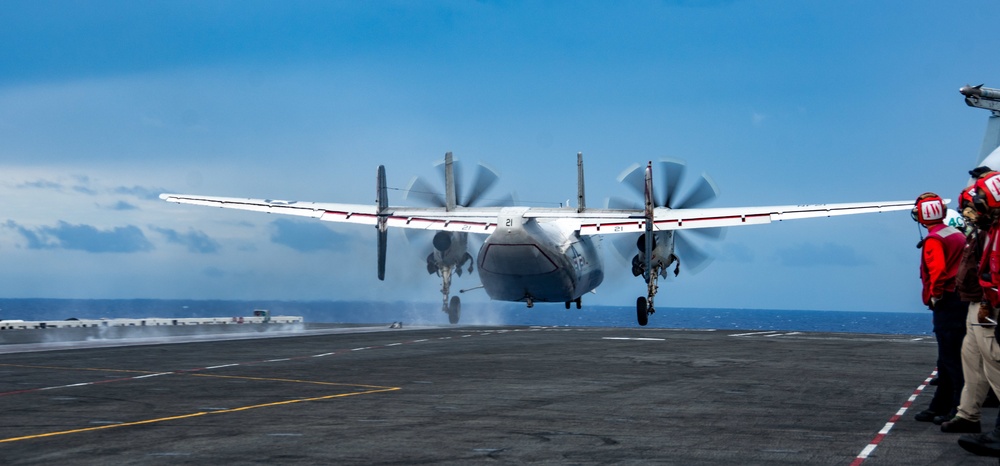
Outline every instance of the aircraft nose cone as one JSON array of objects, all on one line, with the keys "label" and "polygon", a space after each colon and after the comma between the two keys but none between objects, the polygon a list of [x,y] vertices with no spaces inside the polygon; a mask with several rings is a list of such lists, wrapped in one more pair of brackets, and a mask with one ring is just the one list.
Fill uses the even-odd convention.
[{"label": "aircraft nose cone", "polygon": [[977,96],[981,95],[981,86],[975,86],[965,85],[960,88],[959,92],[964,95],[968,97],[973,96]]}]

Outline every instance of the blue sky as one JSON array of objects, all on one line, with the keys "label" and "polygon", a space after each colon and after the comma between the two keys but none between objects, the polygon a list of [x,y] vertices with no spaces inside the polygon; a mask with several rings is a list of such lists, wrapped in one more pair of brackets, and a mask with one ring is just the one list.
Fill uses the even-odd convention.
[{"label": "blue sky", "polygon": [[[955,198],[976,160],[988,113],[965,106],[957,88],[967,83],[1000,87],[998,40],[986,19],[1000,14],[997,2],[900,2],[700,1],[612,2],[128,2],[5,2],[0,19],[0,185],[5,200],[0,219],[0,297],[295,299],[373,299],[437,301],[439,283],[423,269],[419,250],[396,231],[391,236],[388,281],[376,281],[374,233],[369,228],[169,204],[155,198],[161,192],[360,203],[373,202],[375,167],[386,164],[393,203],[403,203],[403,190],[413,175],[434,176],[433,164],[449,150],[468,165],[483,161],[502,173],[497,192],[510,191],[530,205],[554,205],[575,197],[575,153],[584,152],[589,205],[599,205],[609,196],[629,196],[614,178],[629,165],[666,157],[684,159],[691,173],[709,172],[722,192],[714,207],[910,199],[927,190]],[[724,241],[701,244],[718,258],[703,272],[670,280],[661,287],[659,306],[919,311],[918,229],[905,212],[731,228]],[[645,289],[607,246],[608,279],[588,303],[630,305]],[[476,280],[464,275],[455,286],[472,287]],[[466,300],[486,300],[474,292]]]}]

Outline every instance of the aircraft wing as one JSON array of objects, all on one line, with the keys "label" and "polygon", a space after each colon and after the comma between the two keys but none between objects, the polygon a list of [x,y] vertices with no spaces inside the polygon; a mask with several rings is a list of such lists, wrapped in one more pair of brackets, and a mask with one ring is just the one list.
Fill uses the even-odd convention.
[{"label": "aircraft wing", "polygon": [[[297,216],[314,218],[325,221],[373,225],[377,225],[380,216],[376,204],[352,204],[307,202],[265,199],[254,199],[178,194],[161,194],[159,198],[169,202]],[[488,234],[495,230],[500,208],[461,208],[449,211],[443,208],[396,207],[390,206],[380,215],[386,217],[387,226],[392,227],[432,230],[459,231]]]},{"label": "aircraft wing", "polygon": [[[654,230],[671,230],[724,227],[763,224],[777,221],[906,210],[911,210],[915,204],[913,200],[902,201],[774,206],[683,209],[655,208],[653,214]],[[526,214],[538,218],[553,218],[566,223],[571,216],[574,222],[579,220],[579,230],[581,235],[587,235],[644,232],[645,217],[642,210],[589,209],[582,213],[562,214],[532,210]]]},{"label": "aircraft wing", "polygon": [[[913,209],[914,200],[901,201],[772,206],[682,209],[655,208],[653,221],[655,230],[672,230],[725,227],[764,224],[776,221],[905,210]],[[377,225],[379,215],[377,205],[305,202],[264,199],[250,199],[161,193],[160,198],[169,202],[207,206],[316,218],[325,221]],[[502,207],[459,208],[451,211],[442,208],[390,207],[382,213],[389,227],[467,232],[487,234],[494,232]],[[643,232],[645,218],[643,210],[601,209],[588,209],[581,213],[571,208],[515,208],[526,217],[544,221],[558,221],[585,235]]]}]

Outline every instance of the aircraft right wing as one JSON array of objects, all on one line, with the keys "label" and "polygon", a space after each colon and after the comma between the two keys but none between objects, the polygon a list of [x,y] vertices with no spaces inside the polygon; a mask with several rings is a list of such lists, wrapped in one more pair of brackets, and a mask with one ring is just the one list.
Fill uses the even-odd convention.
[{"label": "aircraft right wing", "polygon": [[495,229],[501,208],[495,207],[460,208],[450,211],[442,208],[397,207],[389,206],[380,215],[376,204],[354,204],[307,202],[265,199],[256,199],[177,194],[161,194],[159,198],[168,202],[305,217],[334,222],[377,225],[380,217],[385,217],[387,226],[404,228],[468,232],[472,233],[489,234]]}]

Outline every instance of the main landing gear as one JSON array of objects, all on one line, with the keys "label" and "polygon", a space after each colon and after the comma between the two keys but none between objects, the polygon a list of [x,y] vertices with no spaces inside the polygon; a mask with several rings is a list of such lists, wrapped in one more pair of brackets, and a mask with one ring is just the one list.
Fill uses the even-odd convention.
[{"label": "main landing gear", "polygon": [[573,301],[566,301],[565,303],[565,307],[566,309],[570,309],[571,305],[571,303],[575,303],[576,307],[576,309],[581,309],[582,307],[582,298],[578,297]]},{"label": "main landing gear", "polygon": [[460,298],[457,296],[452,296],[446,310],[448,314],[449,318],[449,322],[452,324],[456,324],[459,322],[461,307]]},{"label": "main landing gear", "polygon": [[[647,272],[647,297],[641,296],[637,298],[636,304],[637,316],[637,321],[640,326],[644,326],[648,324],[648,317],[655,313],[654,302],[654,298],[658,290],[658,285],[657,281],[658,277],[661,273],[666,273],[665,266],[660,262],[656,262]],[[676,262],[674,273],[675,277],[679,273],[680,263],[676,256],[671,256]]]},{"label": "main landing gear", "polygon": [[646,297],[641,296],[637,298],[636,308],[637,306],[637,319],[640,326],[645,326],[648,322],[648,316],[654,312],[651,306],[648,306]]},{"label": "main landing gear", "polygon": [[655,267],[653,273],[649,273],[648,288],[648,297],[641,296],[637,298],[636,306],[637,310],[637,321],[640,326],[646,326],[648,323],[648,317],[655,313],[654,304],[654,297],[658,289],[657,280],[657,274],[659,271],[659,267]]},{"label": "main landing gear", "polygon": [[[442,278],[442,287],[441,291],[443,295],[442,311],[448,315],[450,324],[456,324],[459,322],[461,307],[460,298],[457,296],[451,296],[449,301],[451,280],[452,274],[452,270],[450,266],[442,266],[437,270]],[[459,268],[459,275],[461,271]]]},{"label": "main landing gear", "polygon": [[680,260],[676,255],[670,254],[668,262],[664,263],[659,260],[651,261],[650,270],[643,270],[645,267],[644,261],[638,260],[638,255],[633,261],[633,273],[637,276],[640,274],[647,278],[647,297],[638,296],[636,304],[637,321],[640,326],[644,326],[648,324],[648,317],[655,313],[654,304],[654,298],[658,290],[658,277],[662,275],[665,277],[669,266],[675,264],[673,272],[675,277],[679,274],[680,268]]}]

